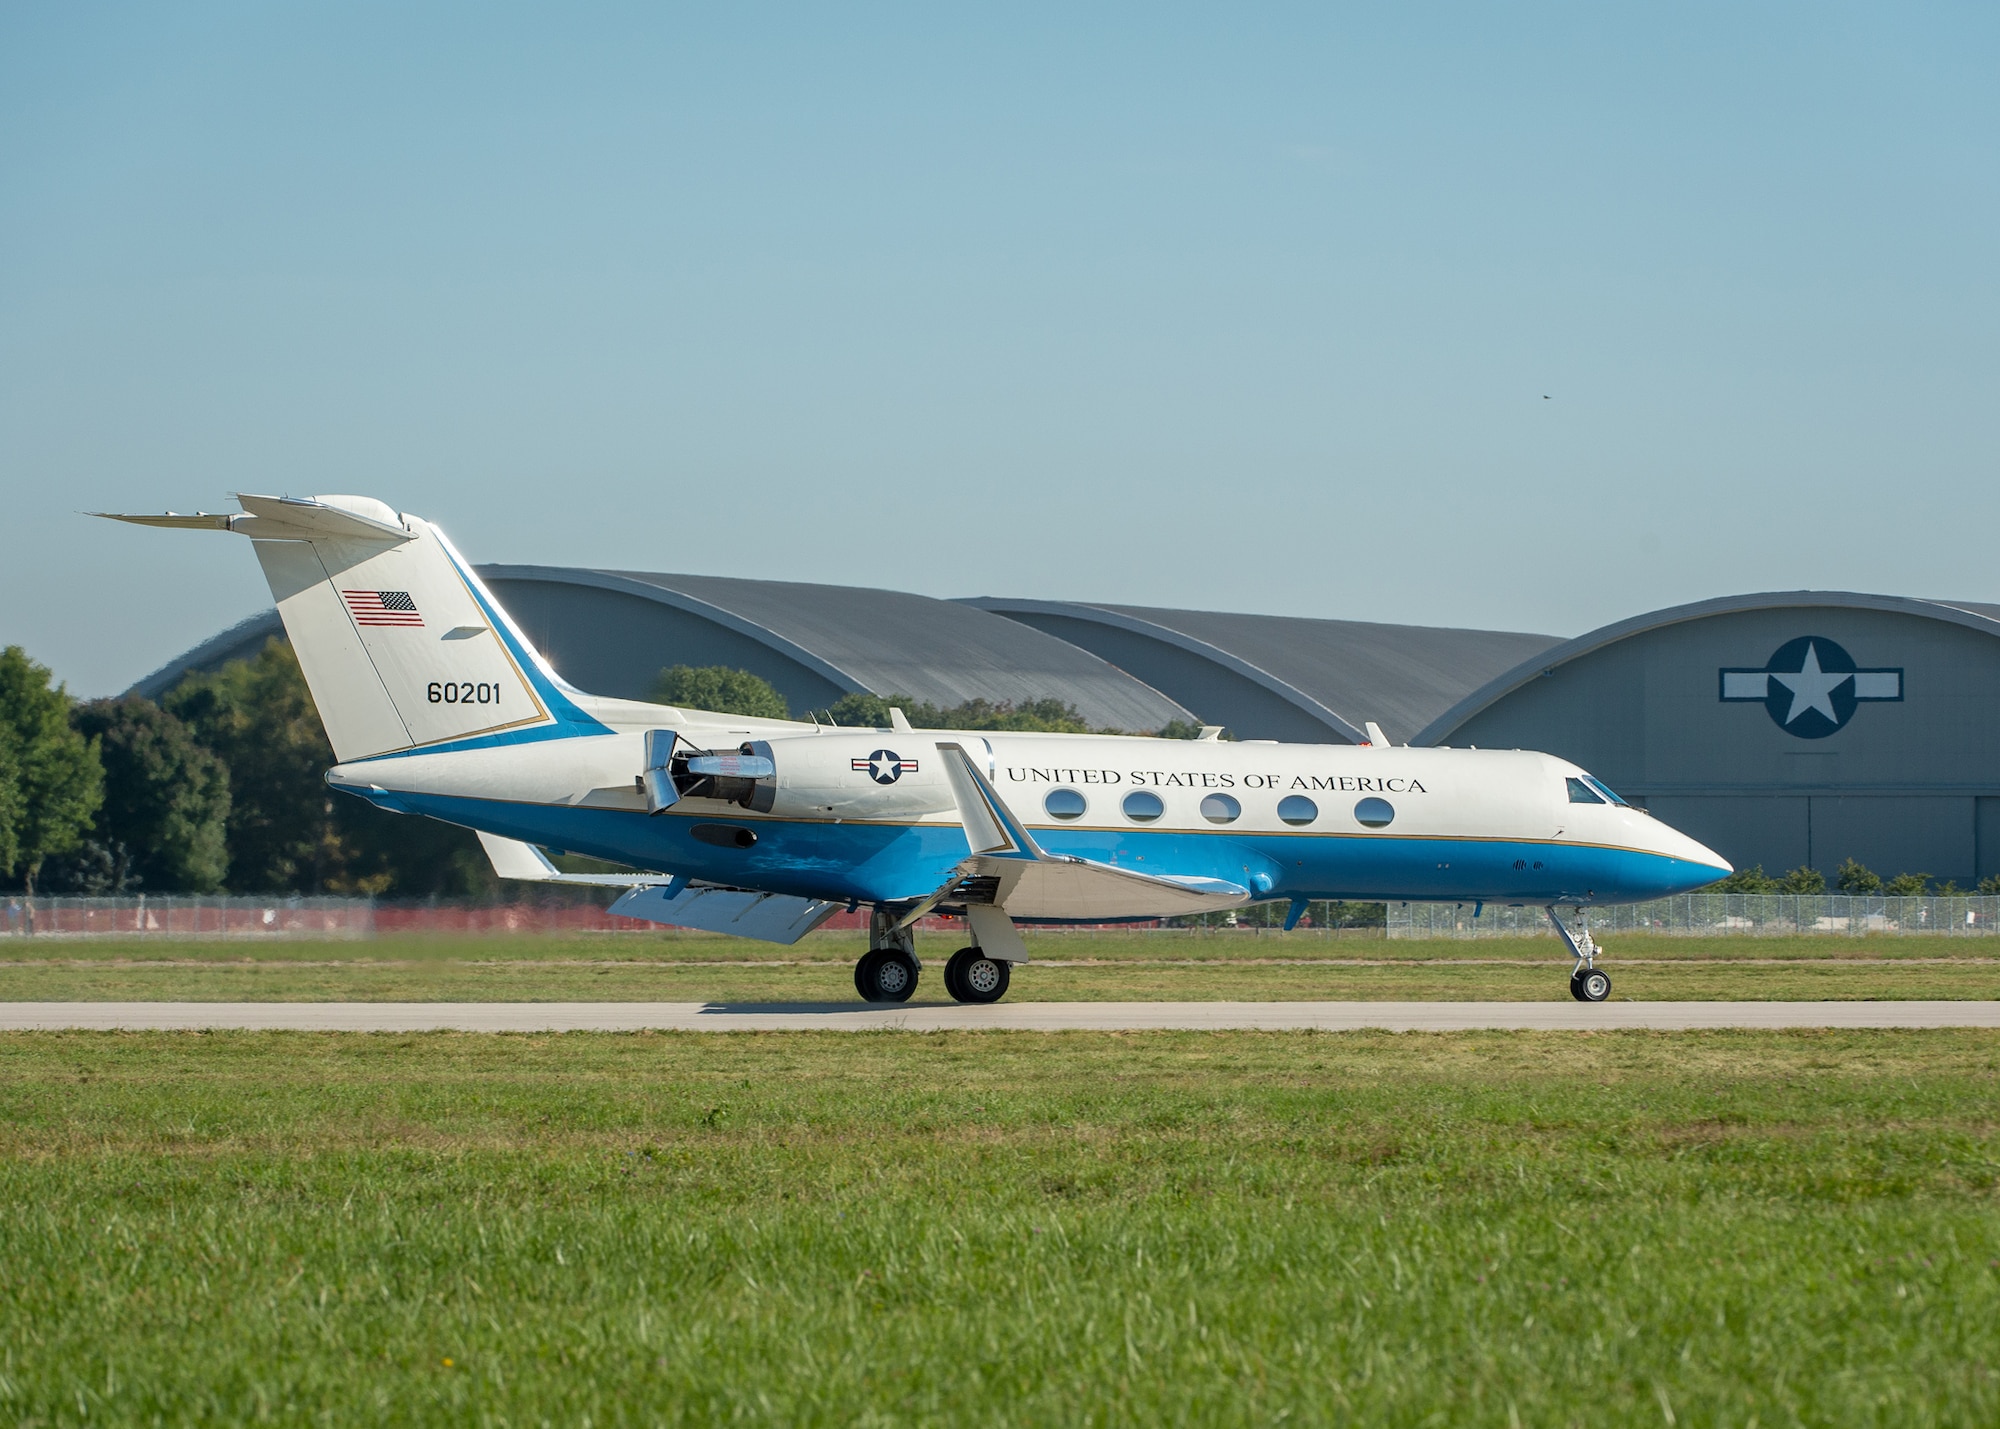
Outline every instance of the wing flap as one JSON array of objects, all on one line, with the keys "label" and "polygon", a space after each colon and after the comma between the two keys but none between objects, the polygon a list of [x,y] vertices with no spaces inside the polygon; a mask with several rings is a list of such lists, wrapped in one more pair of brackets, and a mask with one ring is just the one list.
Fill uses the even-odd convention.
[{"label": "wing flap", "polygon": [[711,888],[674,888],[670,885],[632,889],[613,903],[608,911],[615,915],[785,945],[794,944],[842,907],[840,903],[740,890]]},{"label": "wing flap", "polygon": [[1079,921],[1178,916],[1231,909],[1253,901],[1249,888],[1213,878],[1160,876],[1077,858],[1053,857],[1033,862],[977,858],[976,872],[1001,879],[1000,903],[1015,918]]}]

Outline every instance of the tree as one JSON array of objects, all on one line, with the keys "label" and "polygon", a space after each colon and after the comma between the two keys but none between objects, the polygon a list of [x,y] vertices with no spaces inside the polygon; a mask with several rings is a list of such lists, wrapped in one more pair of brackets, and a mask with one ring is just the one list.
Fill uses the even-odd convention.
[{"label": "tree", "polygon": [[979,697],[947,708],[900,695],[849,694],[833,705],[828,714],[836,724],[852,727],[888,728],[890,707],[902,708],[908,721],[917,728],[1075,733],[1091,733],[1091,728],[1072,704],[1050,697],[1019,702],[992,702]]},{"label": "tree", "polygon": [[1886,883],[1883,891],[1890,896],[1923,896],[1929,888],[1930,878],[1929,873],[1900,873]]},{"label": "tree", "polygon": [[0,722],[0,876],[10,875],[18,860],[21,810],[20,768],[11,728]]},{"label": "tree", "polygon": [[1986,876],[1978,882],[1977,891],[1982,894],[1987,895],[2000,894],[2000,874]]},{"label": "tree", "polygon": [[274,637],[254,659],[230,662],[218,671],[188,675],[163,701],[227,767],[232,798],[228,819],[229,888],[239,891],[290,891],[409,896],[483,891],[494,884],[490,868],[470,831],[428,819],[392,814],[326,787],[323,772],[336,761],[291,646]]},{"label": "tree", "polygon": [[4,873],[20,871],[25,891],[33,896],[44,861],[81,843],[103,798],[103,773],[95,747],[69,724],[70,700],[63,686],[50,684],[50,670],[30,660],[20,646],[8,646],[0,655],[0,741],[9,745],[15,787],[12,849]]},{"label": "tree", "polygon": [[1780,881],[1779,890],[1787,894],[1808,895],[1825,893],[1826,885],[1824,875],[1809,866],[1802,865],[1787,872]]},{"label": "tree", "polygon": [[1707,891],[1725,893],[1744,893],[1763,894],[1779,892],[1781,887],[1779,880],[1767,875],[1760,864],[1747,869],[1740,869],[1709,887]]},{"label": "tree", "polygon": [[1835,885],[1841,892],[1865,895],[1879,894],[1884,886],[1881,877],[1850,857],[1842,862],[1836,872]]},{"label": "tree", "polygon": [[228,869],[227,830],[230,800],[228,771],[219,758],[201,745],[187,724],[148,699],[131,697],[93,701],[73,710],[72,725],[96,743],[105,772],[105,795],[84,851],[108,873],[108,893],[138,886],[149,892],[210,892],[221,888]]},{"label": "tree", "polygon": [[705,711],[775,719],[789,718],[789,708],[785,699],[769,682],[751,672],[724,666],[695,667],[676,665],[662,668],[652,687],[651,698],[657,703]]}]

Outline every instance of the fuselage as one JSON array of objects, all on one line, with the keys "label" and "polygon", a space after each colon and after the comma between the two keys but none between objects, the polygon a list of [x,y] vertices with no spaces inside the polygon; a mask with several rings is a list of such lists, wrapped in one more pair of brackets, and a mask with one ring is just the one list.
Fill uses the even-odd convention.
[{"label": "fuselage", "polygon": [[[730,750],[753,737],[776,769],[752,800],[692,796],[653,816],[634,780],[644,761],[642,734],[630,730],[431,753],[418,750],[337,766],[328,782],[391,808],[648,870],[810,898],[888,903],[927,896],[968,856],[967,841],[937,745],[948,740],[968,749],[1016,817],[1047,852],[1157,875],[1235,883],[1252,899],[1476,900],[1528,904],[1602,904],[1639,901],[1700,887],[1730,871],[1723,858],[1640,810],[1624,806],[1573,764],[1536,752],[949,731],[824,729],[768,723],[731,731],[724,716],[702,716],[716,723],[682,737]],[[1034,919],[1034,908],[1009,906],[1014,916]]]}]

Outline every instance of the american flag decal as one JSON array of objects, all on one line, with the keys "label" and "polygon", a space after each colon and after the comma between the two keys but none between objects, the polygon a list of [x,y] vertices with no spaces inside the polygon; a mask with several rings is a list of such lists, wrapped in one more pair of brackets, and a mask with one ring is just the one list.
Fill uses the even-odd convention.
[{"label": "american flag decal", "polygon": [[403,591],[341,590],[341,596],[358,626],[399,626],[420,627],[424,624],[410,593]]}]

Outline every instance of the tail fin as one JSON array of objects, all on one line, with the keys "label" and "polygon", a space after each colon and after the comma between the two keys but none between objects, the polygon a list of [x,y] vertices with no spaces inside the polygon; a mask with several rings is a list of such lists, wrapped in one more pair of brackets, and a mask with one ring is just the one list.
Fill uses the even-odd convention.
[{"label": "tail fin", "polygon": [[411,749],[543,739],[605,730],[570,698],[571,694],[437,528],[367,497],[279,498],[239,495],[244,515],[113,516],[136,524],[231,530],[251,537],[335,753],[342,762]]}]

